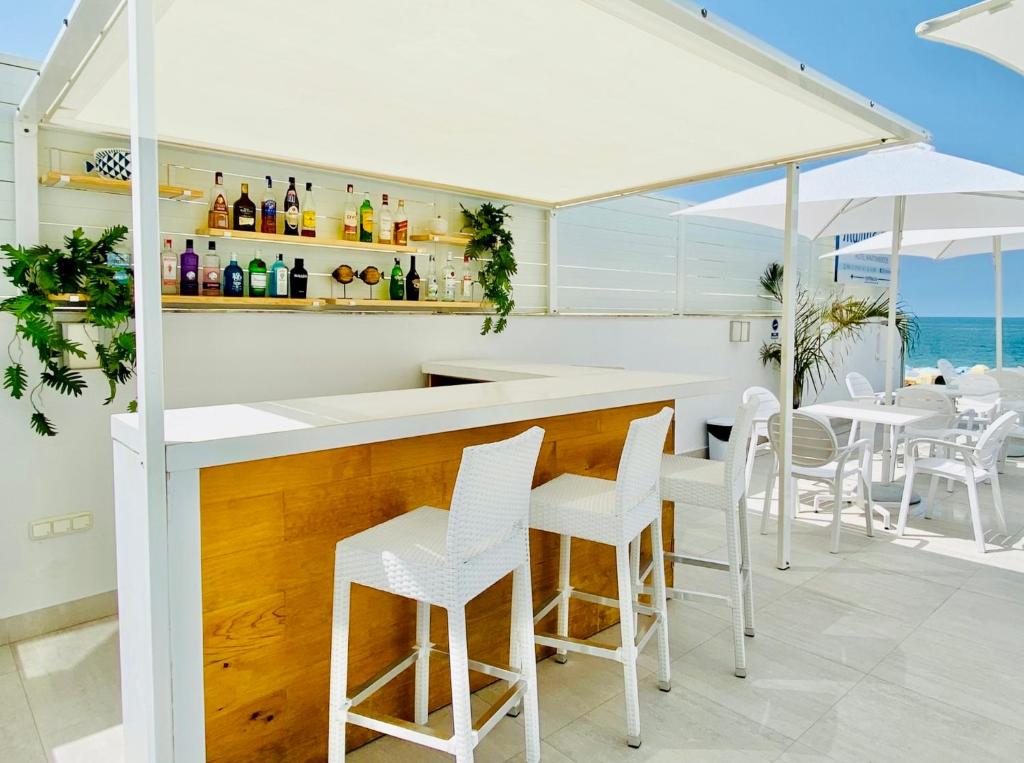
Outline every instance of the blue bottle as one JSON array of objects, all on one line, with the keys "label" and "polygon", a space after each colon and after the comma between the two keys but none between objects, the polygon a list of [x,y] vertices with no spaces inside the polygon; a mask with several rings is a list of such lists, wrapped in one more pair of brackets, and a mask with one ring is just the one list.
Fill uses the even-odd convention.
[{"label": "blue bottle", "polygon": [[283,254],[277,254],[277,261],[272,265],[269,281],[269,297],[274,297],[283,298],[288,297],[289,271],[283,260]]},{"label": "blue bottle", "polygon": [[224,270],[224,274],[223,293],[225,297],[244,297],[244,272],[237,262],[237,255],[232,253],[229,265]]}]

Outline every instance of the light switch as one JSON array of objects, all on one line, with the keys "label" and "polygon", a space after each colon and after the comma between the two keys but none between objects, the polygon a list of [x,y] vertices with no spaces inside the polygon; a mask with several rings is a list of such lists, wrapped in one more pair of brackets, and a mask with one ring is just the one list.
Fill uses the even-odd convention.
[{"label": "light switch", "polygon": [[52,523],[52,530],[53,534],[61,534],[71,532],[71,521],[67,518],[54,520]]},{"label": "light switch", "polygon": [[52,532],[52,527],[50,521],[40,521],[36,522],[30,523],[29,530],[30,539],[35,540],[41,540],[50,536]]},{"label": "light switch", "polygon": [[92,513],[83,513],[73,516],[71,519],[71,526],[74,531],[82,531],[90,529],[92,525]]}]

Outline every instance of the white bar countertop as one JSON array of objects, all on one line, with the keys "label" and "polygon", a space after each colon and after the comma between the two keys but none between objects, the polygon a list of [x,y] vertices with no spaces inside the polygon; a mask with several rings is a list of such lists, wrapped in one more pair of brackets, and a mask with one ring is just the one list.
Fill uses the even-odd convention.
[{"label": "white bar countertop", "polygon": [[[165,410],[165,429],[168,471],[178,471],[512,422],[616,407],[720,393],[729,379],[700,375],[529,363],[501,363],[485,359],[424,363],[423,372],[492,382],[383,391],[254,403]],[[137,453],[140,440],[137,413],[112,415],[112,437]]]}]

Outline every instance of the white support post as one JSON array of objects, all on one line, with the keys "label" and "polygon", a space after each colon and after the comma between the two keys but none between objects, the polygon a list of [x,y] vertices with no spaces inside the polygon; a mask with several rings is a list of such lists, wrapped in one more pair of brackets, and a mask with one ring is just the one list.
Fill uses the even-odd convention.
[{"label": "white support post", "polygon": [[17,243],[22,246],[32,246],[39,243],[38,149],[38,127],[36,123],[27,120],[15,119],[13,126],[14,178],[15,212],[15,235]]},{"label": "white support post", "polygon": [[557,211],[551,208],[548,212],[547,228],[548,240],[548,273],[547,284],[548,314],[558,314],[558,246]]},{"label": "white support post", "polygon": [[143,493],[136,505],[144,510],[140,535],[144,540],[131,557],[131,568],[118,564],[121,619],[122,701],[126,759],[143,763],[161,763],[174,760],[169,609],[168,536],[163,396],[163,372],[159,245],[158,156],[155,93],[155,20],[153,0],[127,0],[128,58],[132,163],[132,217],[138,371],[137,385],[142,446],[138,455],[143,474],[137,488]]},{"label": "white support post", "polygon": [[[686,272],[686,238],[688,222],[685,215],[678,215],[678,230],[676,268],[675,303],[675,314],[684,315],[686,307],[685,296]],[[686,206],[680,204],[680,210]]]},{"label": "white support post", "polygon": [[1003,279],[1002,256],[1002,241],[1001,236],[994,236],[993,241],[993,255],[995,279],[995,338],[996,368],[1001,371],[1003,367]]},{"label": "white support post", "polygon": [[890,257],[890,277],[888,301],[888,323],[886,347],[885,378],[885,400],[887,404],[892,404],[895,385],[894,374],[896,361],[898,332],[897,327],[897,305],[899,289],[899,278],[900,252],[904,222],[906,198],[902,196],[894,197],[892,233],[892,241]]},{"label": "white support post", "polygon": [[[790,478],[792,463],[792,423],[794,399],[794,376],[796,287],[799,277],[797,265],[798,242],[799,165],[790,163],[786,170],[786,203],[783,248],[783,312],[781,330],[782,355],[780,373],[782,455],[779,461],[779,496],[777,554],[777,567],[784,570],[790,567],[790,538],[792,518],[795,512],[796,498]],[[769,510],[768,502],[771,497],[765,496],[765,511]]]}]

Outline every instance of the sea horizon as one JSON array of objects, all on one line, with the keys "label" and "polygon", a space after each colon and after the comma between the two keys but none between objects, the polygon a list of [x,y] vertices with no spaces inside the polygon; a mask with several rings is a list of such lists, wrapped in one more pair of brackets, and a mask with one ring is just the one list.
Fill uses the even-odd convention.
[{"label": "sea horizon", "polygon": [[[947,359],[956,367],[968,367],[981,364],[991,367],[995,366],[995,320],[993,316],[918,316],[919,333],[916,342],[907,355],[906,364],[909,368],[934,368],[941,357]],[[1003,324],[1003,365],[1008,367],[1024,365],[1024,317],[1004,317]]]}]

